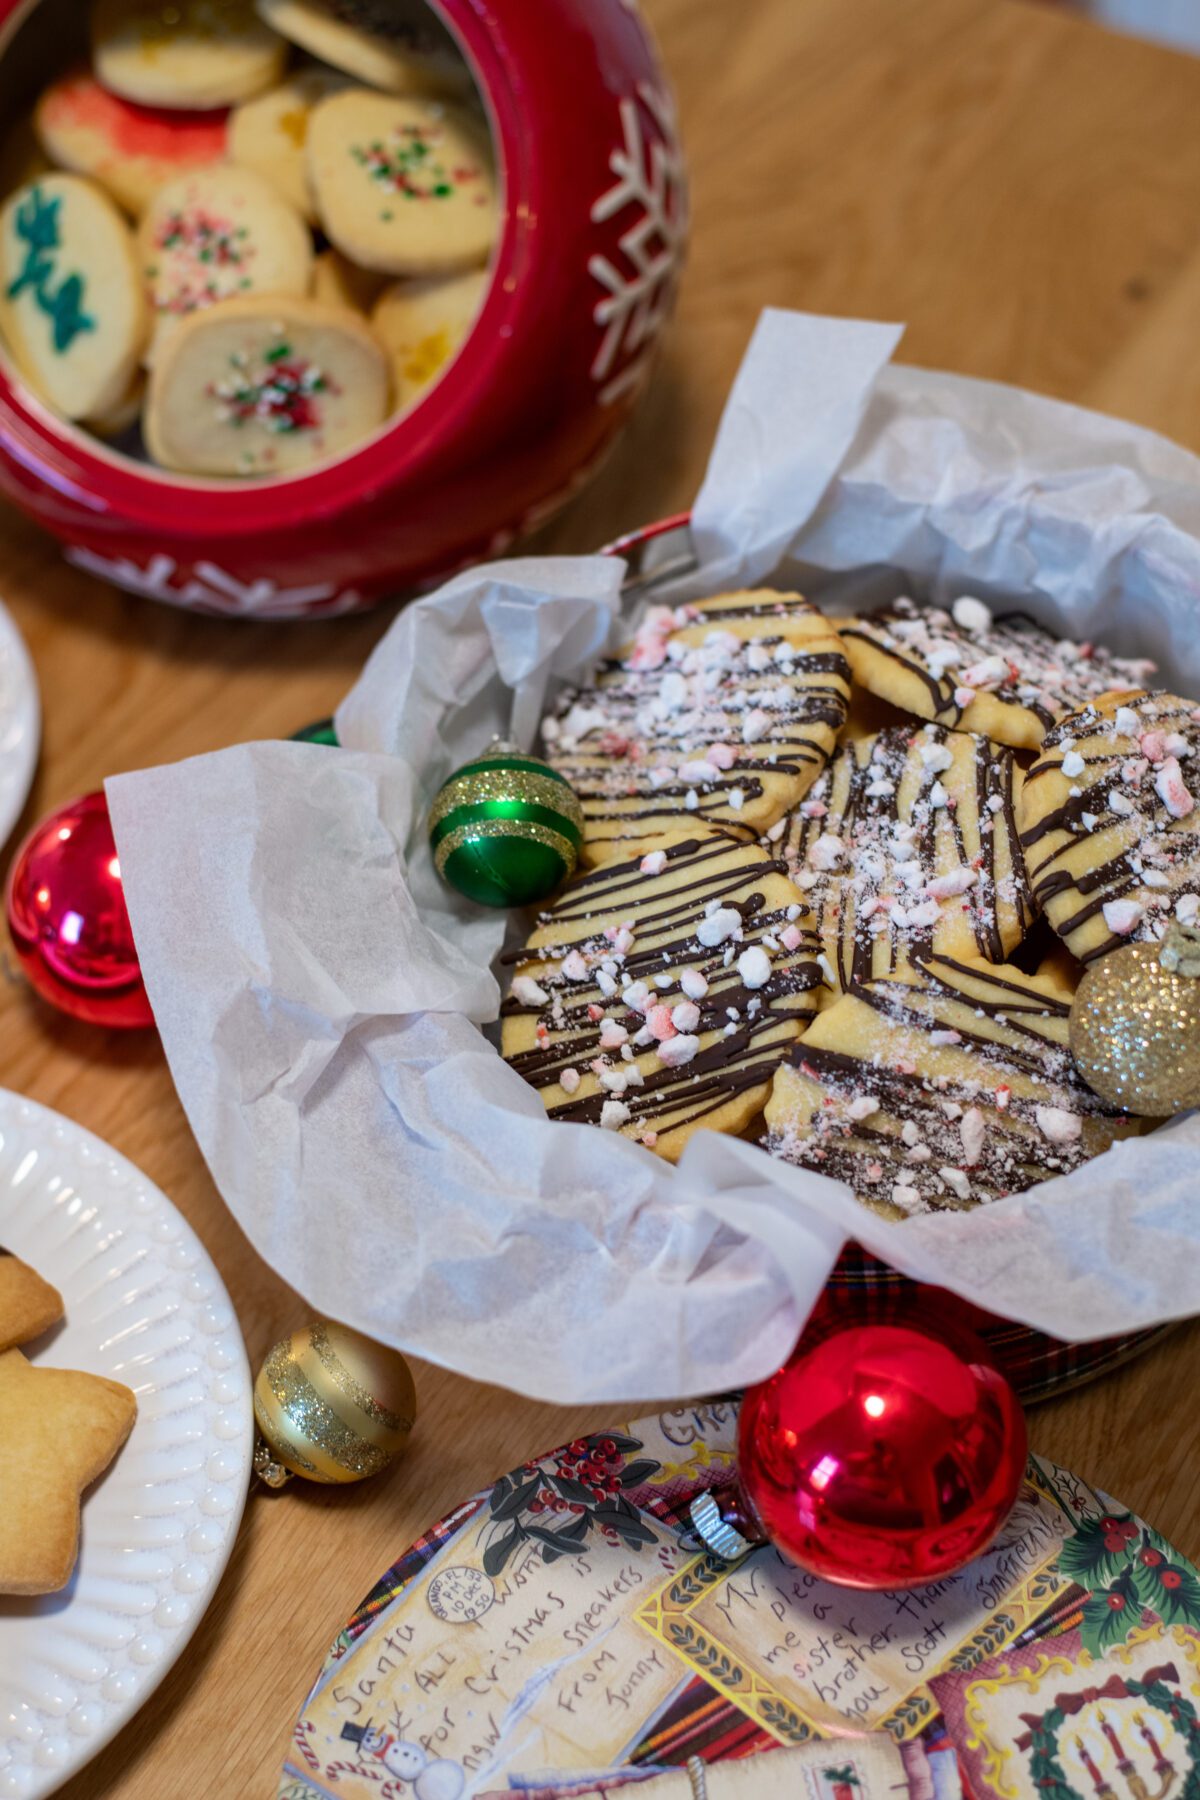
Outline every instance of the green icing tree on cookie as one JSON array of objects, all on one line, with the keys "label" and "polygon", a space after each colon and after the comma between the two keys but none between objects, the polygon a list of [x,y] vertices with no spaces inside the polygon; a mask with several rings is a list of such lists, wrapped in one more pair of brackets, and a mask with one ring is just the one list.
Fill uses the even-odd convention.
[{"label": "green icing tree on cookie", "polygon": [[78,335],[95,329],[95,320],[83,310],[85,285],[83,277],[77,273],[68,274],[55,289],[52,285],[56,270],[54,252],[62,248],[59,227],[60,197],[48,199],[39,186],[35,186],[16,212],[16,233],[26,246],[25,263],[7,289],[8,299],[15,299],[27,290],[32,290],[37,304],[52,323],[54,349],[61,353],[67,351]]}]

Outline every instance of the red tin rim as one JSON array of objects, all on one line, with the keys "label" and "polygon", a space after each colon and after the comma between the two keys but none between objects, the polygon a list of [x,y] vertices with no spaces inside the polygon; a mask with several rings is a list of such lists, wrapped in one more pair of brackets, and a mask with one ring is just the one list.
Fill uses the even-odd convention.
[{"label": "red tin rim", "polygon": [[546,194],[510,62],[502,22],[478,0],[429,0],[463,50],[488,110],[502,183],[502,224],[484,305],[456,360],[422,402],[379,437],[324,468],[267,484],[230,485],[185,480],[89,449],[79,433],[64,427],[26,391],[0,371],[0,423],[7,428],[10,455],[99,515],[113,510],[129,523],[152,529],[167,515],[175,529],[199,535],[279,532],[340,510],[385,487],[399,490],[419,472],[426,473],[437,448],[463,431],[509,335],[517,303],[517,275],[528,237],[546,215]]}]

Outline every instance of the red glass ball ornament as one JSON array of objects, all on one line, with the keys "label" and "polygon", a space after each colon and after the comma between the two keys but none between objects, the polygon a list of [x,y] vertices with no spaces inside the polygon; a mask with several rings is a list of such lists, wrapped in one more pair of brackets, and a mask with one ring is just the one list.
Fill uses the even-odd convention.
[{"label": "red glass ball ornament", "polygon": [[104,793],[93,793],[58,810],[40,823],[19,850],[11,868],[7,893],[7,920],[17,956],[32,986],[44,999],[71,1016],[103,1027],[130,1029],[153,1027],[154,1020],[143,982],[123,891],[120,867]]},{"label": "red glass ball ornament", "polygon": [[784,1368],[744,1397],[739,1430],[739,1496],[721,1512],[749,1540],[769,1538],[786,1557],[828,1581],[865,1589],[915,1587],[953,1572],[986,1550],[1008,1516],[1020,1491],[1028,1442],[1021,1408],[1008,1382],[979,1341],[959,1329],[937,1336],[908,1322],[855,1324],[804,1337]]}]

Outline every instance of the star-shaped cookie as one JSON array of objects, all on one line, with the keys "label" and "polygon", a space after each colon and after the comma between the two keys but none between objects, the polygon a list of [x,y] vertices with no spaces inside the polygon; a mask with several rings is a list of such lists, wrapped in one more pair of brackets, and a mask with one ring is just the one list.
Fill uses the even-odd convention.
[{"label": "star-shaped cookie", "polygon": [[0,1594],[33,1595],[57,1591],[68,1582],[78,1554],[81,1494],[111,1462],[130,1433],[137,1413],[132,1391],[110,1380],[81,1372],[33,1367],[16,1348],[0,1354],[0,1443],[5,1449],[0,1465]]},{"label": "star-shaped cookie", "polygon": [[65,1312],[59,1292],[12,1253],[0,1245],[0,1352],[30,1341],[59,1321]]}]

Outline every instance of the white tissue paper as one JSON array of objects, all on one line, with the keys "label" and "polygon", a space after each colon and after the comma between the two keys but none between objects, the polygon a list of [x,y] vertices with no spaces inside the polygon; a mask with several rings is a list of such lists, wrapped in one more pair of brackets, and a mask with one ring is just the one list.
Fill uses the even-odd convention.
[{"label": "white tissue paper", "polygon": [[[740,1385],[768,1374],[787,1353],[849,1236],[903,1271],[1054,1336],[1088,1340],[1200,1311],[1200,1114],[1119,1146],[1073,1174],[974,1211],[883,1222],[831,1179],[783,1165],[747,1143],[700,1132],[676,1169],[617,1134],[546,1120],[539,1096],[502,1062],[479,1027],[495,1018],[501,992],[491,969],[507,920],[460,902],[436,880],[425,839],[425,812],[443,778],[502,729],[531,746],[546,695],[621,638],[621,563],[600,557],[499,563],[460,576],[398,617],[337,716],[341,750],[290,743],[258,743],[109,781],[108,794],[141,965],[177,1088],[218,1187],[257,1249],[313,1306],[378,1338],[477,1378],[557,1401],[671,1399]],[[993,384],[889,365],[898,328],[767,312],[733,389],[693,521],[699,569],[654,590],[667,603],[773,579],[802,583],[835,612],[907,589],[944,601],[966,591],[1023,607],[1050,627],[1157,660],[1162,684],[1200,695],[1200,461],[1132,426]]]}]

